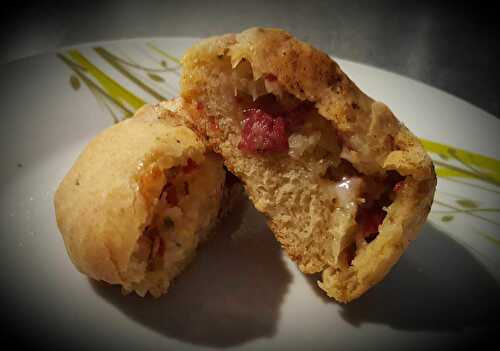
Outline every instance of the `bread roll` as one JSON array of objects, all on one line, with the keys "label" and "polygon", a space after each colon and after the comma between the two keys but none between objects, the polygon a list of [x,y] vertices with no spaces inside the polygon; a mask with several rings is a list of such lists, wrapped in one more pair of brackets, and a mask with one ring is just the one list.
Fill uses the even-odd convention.
[{"label": "bread roll", "polygon": [[352,82],[329,56],[281,30],[253,28],[238,34],[230,34],[203,40],[187,51],[182,61],[181,94],[187,107],[193,111],[193,124],[223,158],[228,169],[241,180],[256,208],[268,217],[270,227],[288,254],[304,273],[323,272],[319,286],[330,296],[341,302],[348,302],[360,296],[384,277],[416,236],[430,209],[436,184],[433,164],[419,141],[393,114],[387,106],[368,97]]},{"label": "bread roll", "polygon": [[199,243],[206,238],[218,215],[222,197],[225,173],[220,157],[207,150],[202,140],[190,129],[185,126],[181,116],[167,109],[170,103],[147,105],[139,110],[134,117],[112,126],[95,137],[85,148],[59,186],[54,199],[57,222],[70,258],[78,270],[94,279],[122,285],[124,293],[135,291],[140,297],[148,293],[156,297],[165,293],[172,281],[192,259]]}]

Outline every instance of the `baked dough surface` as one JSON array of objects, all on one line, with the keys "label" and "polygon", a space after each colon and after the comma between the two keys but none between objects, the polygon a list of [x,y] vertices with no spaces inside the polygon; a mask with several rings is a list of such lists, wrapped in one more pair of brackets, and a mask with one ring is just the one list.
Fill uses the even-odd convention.
[{"label": "baked dough surface", "polygon": [[[193,131],[184,125],[180,116],[158,105],[147,105],[139,110],[134,117],[116,124],[100,133],[87,145],[58,187],[54,200],[57,222],[70,258],[79,271],[94,279],[122,285],[125,292],[134,291],[143,296],[148,292],[155,296],[165,293],[170,283],[190,261],[198,244],[216,220],[220,205],[225,175],[220,158],[214,154],[207,151],[203,142]],[[185,167],[190,161],[198,166],[198,174],[189,179],[190,194],[179,200],[176,210],[177,216],[172,219],[175,229],[176,243],[164,237],[165,262],[164,267],[151,271],[147,266],[147,257],[135,257],[139,240],[151,224],[160,195],[168,180],[165,175],[168,170]],[[179,249],[168,247],[175,244],[184,246]]]},{"label": "baked dough surface", "polygon": [[[296,261],[304,273],[322,272],[322,281],[318,284],[330,296],[342,302],[348,302],[360,296],[384,277],[416,236],[430,209],[436,184],[436,179],[432,162],[417,138],[399,121],[385,104],[375,101],[361,91],[329,56],[283,31],[275,29],[252,28],[243,32],[205,39],[187,51],[182,61],[181,95],[187,108],[194,111],[192,125],[207,139],[210,146],[223,156],[226,167],[241,180],[255,207],[265,215],[273,232],[290,257]],[[281,101],[290,100],[312,103],[315,111],[305,119],[312,125],[311,130],[289,138],[290,151],[296,140],[304,140],[297,156],[263,152],[250,154],[241,149],[241,131],[245,116],[241,103],[241,96],[251,97],[254,103],[265,94],[271,94]],[[342,174],[341,165],[346,164],[366,181],[385,181],[394,174],[402,179],[397,192],[385,190],[392,199],[390,205],[384,206],[385,218],[378,228],[378,236],[370,243],[356,242],[354,258],[347,259],[347,248],[353,244],[356,228],[356,210],[341,208],[331,190],[336,185],[325,176],[329,169]],[[355,208],[363,205],[363,199],[356,199]]]}]

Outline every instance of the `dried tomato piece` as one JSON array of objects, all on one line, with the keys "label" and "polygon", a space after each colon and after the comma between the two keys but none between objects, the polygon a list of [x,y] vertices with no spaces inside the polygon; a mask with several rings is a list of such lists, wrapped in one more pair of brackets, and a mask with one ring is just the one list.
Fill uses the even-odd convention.
[{"label": "dried tomato piece", "polygon": [[379,206],[367,208],[362,208],[358,211],[357,218],[360,230],[362,234],[365,238],[367,242],[371,242],[375,238],[379,231],[379,227],[382,223],[386,216],[386,212]]},{"label": "dried tomato piece", "polygon": [[238,147],[245,152],[274,152],[287,151],[289,146],[288,143],[288,136],[286,130],[286,122],[282,116],[275,117],[259,109],[248,109],[244,111],[245,118],[242,123],[243,125],[241,135],[242,139]]}]

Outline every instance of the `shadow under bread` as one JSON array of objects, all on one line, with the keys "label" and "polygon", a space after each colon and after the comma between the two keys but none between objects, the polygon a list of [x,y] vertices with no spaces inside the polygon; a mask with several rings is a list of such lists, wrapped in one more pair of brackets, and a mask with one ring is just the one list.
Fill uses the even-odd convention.
[{"label": "shadow under bread", "polygon": [[221,347],[235,346],[254,339],[274,336],[280,316],[280,307],[293,278],[283,261],[281,249],[266,225],[264,217],[255,210],[248,200],[241,198],[227,217],[216,227],[214,235],[209,241],[199,247],[197,255],[191,265],[174,281],[167,294],[157,299],[149,297],[141,298],[133,294],[122,296],[119,287],[92,281],[92,286],[99,295],[117,307],[128,317],[168,337],[194,344]]},{"label": "shadow under bread", "polygon": [[[419,237],[414,241],[385,279],[362,296],[348,304],[340,304],[342,319],[355,326],[371,323],[387,325],[395,329],[417,331],[448,331],[460,333],[466,330],[487,331],[500,327],[500,288],[495,279],[469,251],[446,234],[428,222],[423,227]],[[313,289],[327,303],[337,303],[333,300],[329,299],[317,285],[316,281],[322,277],[318,274],[306,277]]]}]

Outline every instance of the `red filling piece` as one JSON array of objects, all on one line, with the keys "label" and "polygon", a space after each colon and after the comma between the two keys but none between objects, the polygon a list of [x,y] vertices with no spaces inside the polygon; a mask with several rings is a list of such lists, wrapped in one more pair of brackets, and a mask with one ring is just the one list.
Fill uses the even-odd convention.
[{"label": "red filling piece", "polygon": [[[306,101],[298,102],[287,107],[281,104],[273,94],[267,94],[260,97],[250,105],[250,108],[243,109],[244,118],[242,122],[241,140],[239,147],[242,151],[251,153],[260,152],[274,152],[287,151],[289,147],[288,142],[288,134],[298,131],[304,123],[308,114],[314,107],[313,103]],[[264,79],[272,81],[277,78],[273,75],[266,75]],[[236,96],[236,102],[242,103],[242,97]]]},{"label": "red filling piece", "polygon": [[358,213],[358,222],[360,230],[362,234],[365,238],[368,243],[375,239],[379,231],[379,227],[382,223],[386,215],[386,213],[381,207],[377,206],[376,207],[366,208],[361,208]]},{"label": "red filling piece", "polygon": [[248,109],[244,111],[244,117],[242,131],[242,139],[238,147],[243,151],[248,152],[260,152],[271,151],[276,152],[288,150],[288,136],[286,130],[286,122],[282,116],[275,117],[259,109]]}]

